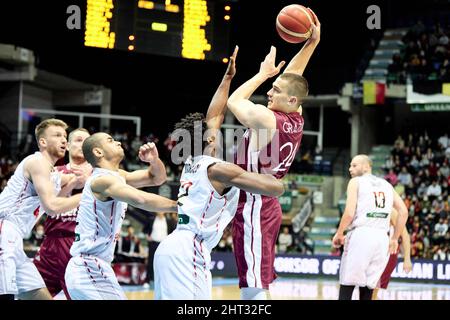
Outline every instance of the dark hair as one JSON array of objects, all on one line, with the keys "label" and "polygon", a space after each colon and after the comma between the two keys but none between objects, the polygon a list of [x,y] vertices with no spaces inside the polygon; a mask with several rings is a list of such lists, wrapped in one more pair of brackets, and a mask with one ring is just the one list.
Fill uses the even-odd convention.
[{"label": "dark hair", "polygon": [[101,147],[100,138],[101,140],[101,134],[103,133],[95,133],[89,137],[84,140],[82,147],[82,151],[85,158],[88,163],[95,167],[97,163],[97,159],[93,153],[93,149],[97,147]]},{"label": "dark hair", "polygon": [[308,95],[309,88],[308,87],[308,83],[305,77],[292,73],[284,73],[280,75],[280,78],[288,81],[288,83],[287,90],[289,95],[292,95],[297,97],[299,102],[298,105],[300,105],[305,97]]},{"label": "dark hair", "polygon": [[201,148],[200,152],[202,152],[206,146],[207,142],[203,140],[203,135],[207,128],[205,117],[202,113],[190,113],[175,124],[175,131],[183,129],[188,131],[190,136],[191,142],[191,156],[196,156],[199,154],[195,154],[195,141],[201,141]]}]

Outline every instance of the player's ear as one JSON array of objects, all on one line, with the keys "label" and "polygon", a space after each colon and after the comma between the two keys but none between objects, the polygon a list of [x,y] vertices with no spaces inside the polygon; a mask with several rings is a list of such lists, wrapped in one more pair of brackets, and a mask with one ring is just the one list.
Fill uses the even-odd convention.
[{"label": "player's ear", "polygon": [[44,147],[47,146],[47,143],[45,138],[41,137],[40,139],[39,137],[39,146],[43,145],[42,146]]},{"label": "player's ear", "polygon": [[293,105],[297,105],[298,99],[296,96],[290,96],[288,100],[288,105],[292,106]]},{"label": "player's ear", "polygon": [[92,149],[92,151],[95,157],[98,158],[102,158],[104,156],[103,151],[101,148],[96,147]]}]

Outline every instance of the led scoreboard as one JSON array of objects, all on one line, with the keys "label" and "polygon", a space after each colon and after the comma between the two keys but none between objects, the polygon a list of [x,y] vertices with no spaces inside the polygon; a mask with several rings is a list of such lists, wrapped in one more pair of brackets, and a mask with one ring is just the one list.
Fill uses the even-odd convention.
[{"label": "led scoreboard", "polygon": [[192,59],[205,60],[224,60],[228,55],[228,41],[232,11],[232,4],[230,0],[92,0],[87,0],[84,46],[112,49],[118,49]]}]

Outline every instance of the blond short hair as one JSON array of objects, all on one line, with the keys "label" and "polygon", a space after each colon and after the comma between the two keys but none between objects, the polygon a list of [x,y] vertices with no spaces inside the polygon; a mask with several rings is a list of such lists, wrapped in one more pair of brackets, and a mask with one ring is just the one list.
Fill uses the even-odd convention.
[{"label": "blond short hair", "polygon": [[308,94],[309,90],[309,86],[307,81],[304,77],[297,74],[291,73],[284,73],[280,75],[280,78],[287,81],[288,83],[287,87],[287,91],[289,95],[296,96],[298,100],[298,105],[302,104],[301,103]]},{"label": "blond short hair", "polygon": [[77,128],[71,131],[68,136],[68,142],[72,142],[70,141],[73,139],[73,135],[77,132],[84,132],[89,134],[90,135],[89,131],[87,129],[80,127],[78,128]]},{"label": "blond short hair", "polygon": [[58,119],[52,118],[44,120],[36,126],[35,131],[35,136],[38,144],[39,146],[39,141],[42,136],[43,136],[46,129],[51,126],[58,126],[64,128],[65,131],[68,127],[68,125],[63,121]]}]

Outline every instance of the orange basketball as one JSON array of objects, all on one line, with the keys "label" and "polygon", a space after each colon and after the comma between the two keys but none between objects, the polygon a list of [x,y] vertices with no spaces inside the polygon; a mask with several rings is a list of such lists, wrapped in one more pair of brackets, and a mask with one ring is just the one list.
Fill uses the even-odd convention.
[{"label": "orange basketball", "polygon": [[311,36],[312,32],[311,24],[313,24],[314,19],[312,15],[307,8],[301,5],[296,4],[292,4],[285,7],[281,10],[276,19],[276,29],[281,38],[290,43],[300,43],[307,40]]}]

